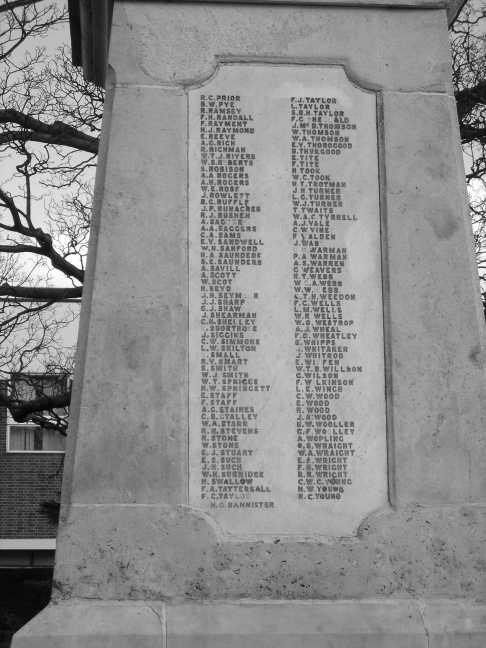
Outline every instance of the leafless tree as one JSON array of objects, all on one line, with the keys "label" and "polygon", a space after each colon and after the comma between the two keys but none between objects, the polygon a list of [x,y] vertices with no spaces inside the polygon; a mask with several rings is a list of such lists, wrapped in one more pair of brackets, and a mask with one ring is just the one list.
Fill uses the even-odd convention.
[{"label": "leafless tree", "polygon": [[15,390],[15,376],[31,373],[70,374],[72,362],[72,344],[63,343],[63,332],[77,317],[82,289],[89,230],[93,172],[95,168],[103,101],[103,90],[85,81],[80,71],[71,65],[69,51],[60,47],[53,56],[43,44],[42,38],[67,21],[66,10],[57,4],[38,0],[0,3],[0,158],[6,170],[0,178],[0,314],[0,375],[4,388],[0,395],[0,405],[6,405],[15,421],[33,421],[65,432],[66,422],[57,412],[71,400],[69,390],[57,394],[39,392],[38,381],[30,399],[19,398]]},{"label": "leafless tree", "polygon": [[483,305],[486,314],[486,3],[482,0],[470,0],[465,6],[450,30],[454,88],[462,143],[466,169],[466,176],[478,269],[482,289]]}]

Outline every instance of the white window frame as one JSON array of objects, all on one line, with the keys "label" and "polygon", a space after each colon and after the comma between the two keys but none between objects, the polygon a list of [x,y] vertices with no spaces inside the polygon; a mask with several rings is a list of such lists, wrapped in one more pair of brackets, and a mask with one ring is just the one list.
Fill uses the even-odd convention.
[{"label": "white window frame", "polygon": [[46,538],[9,539],[4,539],[0,538],[0,550],[56,550],[56,538]]},{"label": "white window frame", "polygon": [[[14,450],[10,449],[10,434],[11,426],[16,425],[20,425],[38,428],[42,427],[31,421],[27,421],[19,423],[14,420],[9,410],[7,408],[6,443],[6,452],[9,454],[31,454],[35,455],[46,454],[65,454],[66,450]],[[43,378],[45,374],[39,373],[25,374],[27,376]]]},{"label": "white window frame", "polygon": [[22,425],[37,428],[41,427],[36,424],[29,421],[20,423],[17,423],[11,416],[10,411],[7,414],[7,423],[6,446],[6,450],[7,454],[28,454],[39,455],[54,454],[61,455],[65,454],[65,450],[10,450],[10,430],[12,425]]}]

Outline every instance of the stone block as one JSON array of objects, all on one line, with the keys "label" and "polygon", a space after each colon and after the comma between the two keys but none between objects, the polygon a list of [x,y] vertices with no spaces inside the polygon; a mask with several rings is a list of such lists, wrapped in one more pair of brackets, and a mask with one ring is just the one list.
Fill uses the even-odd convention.
[{"label": "stone block", "polygon": [[81,600],[52,604],[14,636],[12,648],[196,648],[203,646],[214,648],[292,648],[297,645],[307,648],[482,648],[486,637],[485,606],[469,601],[426,600],[418,601],[402,599],[366,600],[347,600],[298,602],[276,600],[271,602],[241,601],[169,605],[154,601],[111,602]]},{"label": "stone block", "polygon": [[443,94],[405,93],[384,93],[383,102],[386,212],[385,216],[388,296],[385,300],[388,311],[391,431],[392,468],[398,502],[414,501],[426,504],[453,502],[480,502],[486,491],[486,473],[481,468],[486,460],[486,444],[484,434],[485,408],[485,332],[477,282],[474,276],[469,216],[465,208],[461,162],[458,149],[457,120],[453,98]]},{"label": "stone block", "polygon": [[[470,245],[446,34],[446,8],[413,9],[388,7],[327,7],[232,3],[116,2],[111,43],[109,89],[85,301],[70,454],[66,475],[53,604],[15,636],[13,648],[195,647],[234,648],[402,648],[478,648],[485,643],[484,547],[486,542],[484,399],[485,336]],[[336,66],[377,99],[378,166],[373,153],[373,180],[381,202],[372,209],[381,226],[387,418],[388,470],[380,463],[384,485],[374,511],[369,507],[341,533],[258,538],[228,537],[208,511],[202,510],[189,497],[189,349],[188,178],[190,147],[188,97],[213,80],[225,62],[234,64]],[[374,238],[375,270],[379,244]]]},{"label": "stone block", "polygon": [[165,623],[162,605],[138,603],[80,601],[67,604],[50,605],[14,635],[12,646],[16,648],[135,648],[165,648]]},{"label": "stone block", "polygon": [[109,62],[118,84],[176,86],[196,84],[210,77],[219,61],[257,61],[311,64],[341,63],[362,86],[401,91],[420,90],[426,92],[451,91],[450,58],[447,41],[443,38],[447,25],[445,10],[410,11],[405,9],[330,7],[274,5],[265,3],[251,4],[211,4],[132,2],[116,2],[114,13]]}]

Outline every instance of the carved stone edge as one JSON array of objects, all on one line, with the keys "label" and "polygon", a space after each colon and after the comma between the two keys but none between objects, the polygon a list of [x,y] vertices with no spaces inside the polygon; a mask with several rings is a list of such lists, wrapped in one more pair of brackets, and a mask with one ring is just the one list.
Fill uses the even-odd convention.
[{"label": "carved stone edge", "polygon": [[[69,0],[69,14],[73,64],[82,67],[86,79],[100,86],[105,84],[107,62],[113,7],[113,0]],[[291,4],[298,6],[303,4],[336,7],[362,8],[405,9],[446,9],[449,27],[452,24],[463,7],[465,0],[331,0],[264,0],[232,0],[237,4],[241,2],[249,2],[253,4]],[[226,0],[209,0],[215,4]],[[190,0],[176,0],[180,2],[186,2]],[[166,3],[160,2],[162,6]]]},{"label": "carved stone edge", "polygon": [[247,646],[251,640],[255,645],[278,646],[303,640],[308,648],[345,648],[351,644],[371,648],[379,640],[382,646],[406,646],[410,648],[436,648],[450,644],[457,648],[476,648],[486,642],[486,604],[465,599],[363,599],[324,601],[267,601],[245,600],[168,603],[157,601],[120,601],[74,600],[49,605],[14,636],[11,648],[88,648],[96,645],[123,648],[171,648],[172,644],[180,648],[190,648],[202,645],[224,645],[228,648]]}]

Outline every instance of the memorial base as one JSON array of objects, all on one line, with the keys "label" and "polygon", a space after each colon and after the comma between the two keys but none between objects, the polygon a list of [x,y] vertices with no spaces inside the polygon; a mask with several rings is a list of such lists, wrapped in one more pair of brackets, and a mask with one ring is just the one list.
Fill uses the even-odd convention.
[{"label": "memorial base", "polygon": [[162,648],[194,648],[202,646],[209,648],[326,648],[483,648],[486,644],[486,605],[467,600],[415,599],[366,600],[328,601],[279,601],[267,602],[247,601],[195,603],[168,605],[155,601],[74,601],[50,605],[15,635],[11,648]]}]

